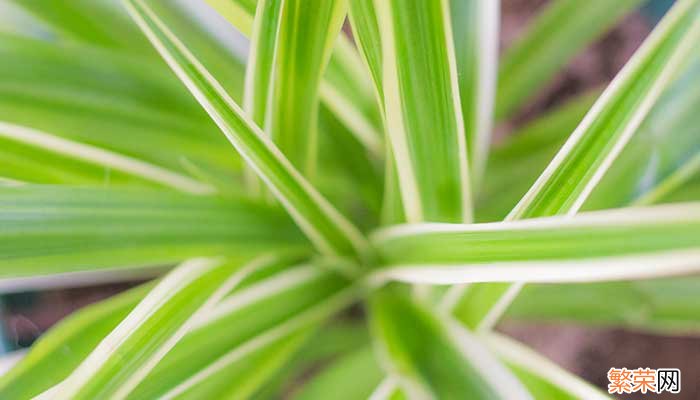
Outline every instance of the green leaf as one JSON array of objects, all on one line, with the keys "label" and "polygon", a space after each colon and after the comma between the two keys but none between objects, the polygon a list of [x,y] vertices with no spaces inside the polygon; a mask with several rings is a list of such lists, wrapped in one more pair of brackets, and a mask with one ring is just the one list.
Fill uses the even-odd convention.
[{"label": "green leaf", "polygon": [[380,382],[383,376],[382,370],[375,361],[373,351],[368,345],[339,358],[306,383],[301,390],[291,398],[298,400],[326,399],[329,393],[334,393],[334,399],[341,400],[352,400],[362,398],[369,398],[375,388]]},{"label": "green leaf", "polygon": [[557,71],[569,61],[581,50],[611,28],[615,23],[641,3],[640,0],[609,1],[605,0],[580,1],[574,0],[557,0],[552,2],[538,15],[525,32],[503,55],[499,74],[496,113],[496,119],[506,119],[535,94],[554,76]]},{"label": "green leaf", "polygon": [[327,1],[316,4],[307,2],[302,8],[292,0],[283,2],[262,0],[257,5],[257,14],[253,29],[251,59],[248,65],[246,96],[243,106],[257,125],[261,126],[290,160],[295,167],[307,175],[315,175],[317,148],[318,95],[322,73],[328,61],[334,40],[340,30],[345,13],[345,1]]},{"label": "green leaf", "polygon": [[137,267],[151,267],[152,274],[168,265],[191,257],[227,255],[245,257],[263,250],[304,248],[305,242],[289,219],[278,210],[242,199],[184,195],[174,192],[139,189],[118,189],[59,186],[30,186],[0,187],[1,254],[0,271],[3,288],[15,290],[59,279],[78,281],[81,275],[67,273],[80,271],[99,275],[105,272],[130,271]]},{"label": "green leaf", "polygon": [[[0,34],[0,58],[6,61],[0,64],[0,121],[27,127],[69,140],[108,150],[183,174],[191,172],[183,164],[189,162],[231,179],[231,175],[241,168],[239,160],[226,149],[226,142],[212,122],[182,88],[179,82],[171,77],[165,66],[131,56],[75,44],[58,44]],[[12,159],[17,171],[27,164],[33,170],[45,160],[21,156],[0,146],[1,157]],[[65,183],[38,170],[36,179],[27,171],[17,177],[40,183]],[[243,69],[239,68],[241,78]]]},{"label": "green leaf", "polygon": [[405,400],[410,398],[407,394],[406,390],[402,389],[396,379],[392,377],[388,377],[383,380],[375,389],[372,393],[369,399],[374,400]]},{"label": "green leaf", "polygon": [[506,316],[509,320],[528,321],[553,321],[604,326],[623,327],[667,335],[697,335],[700,331],[700,323],[697,317],[700,311],[694,298],[700,287],[700,280],[695,277],[681,277],[629,282],[614,282],[583,284],[543,285],[535,284],[526,286],[508,309]]},{"label": "green leaf", "polygon": [[[357,53],[351,43],[344,35],[339,35],[321,85],[320,95],[323,104],[367,149],[374,157],[382,157],[381,121],[377,104],[369,87],[368,77],[363,69]],[[250,36],[253,31],[253,17],[256,13],[257,0],[205,0],[234,26],[245,35]]]},{"label": "green leaf", "polygon": [[336,43],[321,84],[320,93],[323,106],[333,113],[336,118],[351,132],[373,158],[381,158],[384,146],[381,119],[381,113],[369,78],[355,47],[345,35],[341,34],[337,39]]},{"label": "green leaf", "polygon": [[253,29],[251,37],[251,48],[246,68],[246,78],[243,105],[244,110],[249,114],[254,123],[261,127],[265,127],[265,119],[268,108],[275,68],[275,53],[277,46],[283,1],[260,0],[257,5]]},{"label": "green leaf", "polygon": [[[374,5],[382,41],[383,74],[382,79],[387,130],[396,164],[403,204],[408,221],[467,221],[471,219],[471,206],[466,146],[462,113],[460,105],[456,66],[447,1],[428,2],[418,1],[409,4],[376,1]],[[426,59],[432,60],[428,65]]]},{"label": "green leaf", "polygon": [[[632,204],[651,204],[662,200],[665,194],[683,186],[686,181],[692,177],[697,165],[697,154],[700,150],[699,134],[697,136],[698,116],[695,111],[700,105],[700,92],[693,83],[700,74],[700,64],[697,56],[693,56],[678,77],[666,90],[620,155],[614,162],[582,208],[586,210],[611,208]],[[532,184],[566,140],[566,135],[574,129],[595,99],[587,94],[554,109],[526,125],[493,149],[486,179],[477,199],[477,220],[483,222],[502,220]],[[699,199],[690,197],[684,200]]]},{"label": "green leaf", "polygon": [[[227,366],[224,371],[182,392],[169,392],[163,398],[191,399],[238,398],[255,398],[254,394],[259,388],[264,386],[273,374],[279,369],[284,367],[294,353],[309,336],[309,329],[303,329],[273,341],[258,349],[252,350]],[[137,396],[133,398],[141,398]]]},{"label": "green leaf", "polygon": [[380,35],[379,24],[376,11],[373,0],[352,0],[349,4],[349,18],[352,28],[356,44],[372,79],[377,96],[383,108],[384,104],[383,79],[383,67],[382,40]]},{"label": "green leaf", "polygon": [[495,334],[479,337],[488,345],[491,350],[503,360],[523,383],[536,399],[566,400],[585,399],[595,400],[610,399],[602,391],[570,373],[523,345],[502,335]]},{"label": "green leaf", "polygon": [[241,276],[234,273],[241,265],[233,263],[228,264],[214,259],[194,259],[179,266],[163,278],[112,332],[108,334],[71,374],[57,386],[49,390],[52,398],[63,399],[125,398],[190,329],[196,320],[210,311],[213,306],[240,282]]},{"label": "green leaf", "polygon": [[527,392],[511,374],[473,337],[455,321],[444,315],[438,314],[419,304],[395,290],[383,289],[371,297],[370,308],[371,313],[370,317],[372,329],[383,361],[383,367],[397,377],[400,387],[412,398],[474,398],[479,399],[516,398],[530,398]]},{"label": "green leaf", "polygon": [[680,188],[673,190],[669,193],[663,195],[660,202],[681,202],[696,201],[700,200],[700,173],[696,173],[687,184],[684,185]]},{"label": "green leaf", "polygon": [[[379,25],[373,0],[352,0],[349,6],[349,18],[353,31],[355,42],[359,49],[366,67],[371,77],[378,100],[382,107],[382,111],[385,111],[385,97],[383,85],[382,41],[380,36]],[[385,151],[384,190],[381,215],[381,222],[386,225],[401,223],[406,221],[399,180],[396,162],[390,145]]]},{"label": "green leaf", "polygon": [[100,341],[122,321],[151,288],[151,283],[138,287],[106,300],[84,308],[60,322],[47,333],[43,334],[31,348],[26,356],[12,369],[0,378],[0,397],[15,399],[30,399],[64,379],[75,369]]},{"label": "green leaf", "polygon": [[275,146],[266,138],[261,130],[244,115],[245,114],[186,48],[140,0],[128,1],[131,14],[170,66],[211,116],[228,139],[267,185],[319,250],[326,254],[335,255],[351,253],[364,254],[367,246],[364,239],[356,228],[333,208],[301,175]]},{"label": "green leaf", "polygon": [[[146,180],[194,194],[212,193],[215,189],[208,185],[191,178],[146,162],[96,147],[62,138],[54,135],[29,128],[6,123],[0,121],[0,140],[4,139],[13,142],[21,143],[27,152],[38,150],[39,154],[32,154],[24,157],[38,159],[47,152],[63,158],[57,169],[62,170],[64,165],[70,166],[81,160],[80,166],[89,168],[81,168],[77,174],[87,175],[85,169],[92,170],[92,182],[98,176],[104,181],[106,171],[114,170],[118,172],[139,177]],[[13,177],[24,177],[23,170],[8,174]],[[30,174],[26,177],[34,178],[35,174]]]},{"label": "green leaf", "polygon": [[[629,279],[663,276],[693,272],[700,268],[694,260],[700,245],[700,202],[682,205],[668,205],[645,208],[590,212],[579,214],[576,218],[554,217],[522,221],[466,225],[454,224],[436,224],[408,225],[389,228],[376,234],[373,241],[384,265],[373,279],[396,279],[408,282],[440,284],[505,281],[526,282],[554,282]],[[467,317],[474,322],[481,318],[477,308]]]},{"label": "green leaf", "polygon": [[461,106],[464,122],[472,184],[473,188],[482,180],[489,152],[490,145],[497,76],[500,11],[500,1],[451,0],[450,7],[454,39]]},{"label": "green leaf", "polygon": [[259,0],[205,0],[210,6],[216,10],[230,22],[234,26],[244,34],[248,35],[253,31],[254,19],[256,12],[256,7]]},{"label": "green leaf", "polygon": [[66,3],[48,5],[40,0],[10,0],[43,21],[54,29],[56,34],[66,39],[84,42],[92,45],[119,50],[135,51],[141,55],[154,56],[152,50],[148,48],[147,42],[140,36],[137,30],[117,1],[109,0],[96,1],[90,0],[78,0]]},{"label": "green leaf", "polygon": [[335,318],[317,329],[299,349],[293,358],[270,379],[264,385],[253,397],[263,399],[274,399],[283,394],[291,397],[291,393],[297,393],[296,389],[305,390],[298,387],[299,382],[311,380],[309,374],[314,374],[319,365],[331,364],[345,357],[361,348],[367,347],[369,343],[369,334],[363,321],[342,318]]},{"label": "green leaf", "polygon": [[322,74],[329,59],[332,47],[342,25],[346,11],[346,0],[284,0],[279,21],[279,31],[274,54],[274,67],[272,71],[270,107],[265,126],[273,140],[296,168],[306,175],[313,176],[317,157],[317,146],[318,94]]}]

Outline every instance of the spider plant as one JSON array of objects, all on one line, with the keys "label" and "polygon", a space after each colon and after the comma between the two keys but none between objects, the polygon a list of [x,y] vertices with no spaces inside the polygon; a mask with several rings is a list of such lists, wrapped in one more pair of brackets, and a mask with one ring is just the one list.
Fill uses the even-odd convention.
[{"label": "spider plant", "polygon": [[[495,329],[501,318],[535,321],[558,320],[668,332],[697,332],[699,280],[690,276],[700,270],[700,202],[700,124],[700,61],[695,47],[700,39],[700,0],[678,0],[607,87],[581,95],[542,114],[499,143],[492,139],[494,128],[513,118],[577,53],[641,4],[639,0],[554,0],[546,6],[517,41],[498,56],[499,1],[462,0],[208,0],[208,4],[154,0],[44,2],[5,0],[0,45],[0,286],[4,292],[152,277],[156,279],[75,313],[42,336],[0,382],[2,399],[407,398],[528,399],[606,398],[602,392]],[[232,46],[236,32],[250,38],[248,54]],[[353,40],[341,30],[347,19]]]}]

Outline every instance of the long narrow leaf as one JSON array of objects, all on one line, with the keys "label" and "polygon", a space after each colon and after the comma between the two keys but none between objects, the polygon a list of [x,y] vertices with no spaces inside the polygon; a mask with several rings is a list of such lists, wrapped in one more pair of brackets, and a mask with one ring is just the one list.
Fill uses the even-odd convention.
[{"label": "long narrow leaf", "polygon": [[139,267],[156,267],[158,272],[163,267],[191,257],[229,255],[236,257],[245,257],[263,250],[304,248],[305,242],[292,222],[280,211],[242,199],[184,195],[175,192],[133,189],[84,188],[65,186],[34,186],[0,187],[0,219],[2,227],[0,231],[0,273],[3,290],[19,290],[37,284],[46,279],[55,279],[55,275],[77,282],[81,272],[97,272],[127,270]]},{"label": "long narrow leaf", "polygon": [[693,1],[680,1],[666,16],[598,100],[544,172],[510,215],[510,219],[561,214],[574,214],[582,205],[610,165],[639,126],[679,68],[694,43],[700,36],[700,5]]},{"label": "long narrow leaf", "polygon": [[454,50],[447,1],[430,2],[417,1],[410,4],[376,1],[374,4],[382,40],[383,75],[382,80],[387,129],[396,163],[403,203],[408,221],[467,221],[471,219],[471,204],[464,125],[461,111]]},{"label": "long narrow leaf", "polygon": [[64,156],[74,160],[78,160],[102,167],[102,172],[104,176],[104,169],[113,169],[117,171],[137,176],[147,180],[194,194],[201,194],[214,192],[214,188],[189,177],[140,160],[81,143],[75,142],[33,129],[6,123],[0,121],[0,138],[4,138]]},{"label": "long narrow leaf", "polygon": [[339,32],[346,13],[346,0],[284,0],[282,7],[279,26],[279,33],[274,55],[274,65],[269,113],[265,124],[273,140],[296,168],[306,175],[314,175],[317,153],[318,92],[322,74],[329,59],[332,47]]},{"label": "long narrow leaf", "polygon": [[228,139],[269,187],[318,249],[327,254],[337,255],[352,252],[362,255],[366,250],[365,241],[355,227],[342,216],[310,185],[275,146],[266,138],[259,128],[246,117],[244,113],[185,47],[140,0],[128,1],[131,14],[164,58],[214,120]]},{"label": "long narrow leaf", "polygon": [[[584,213],[575,218],[553,217],[523,221],[469,225],[445,224],[408,225],[388,229],[376,235],[374,242],[387,269],[378,271],[378,276],[410,282],[447,284],[477,282],[554,282],[629,279],[663,276],[693,272],[700,268],[694,257],[700,251],[700,208],[696,202],[684,205],[669,205],[646,208]],[[473,312],[471,318],[480,319],[479,312]]]},{"label": "long narrow leaf", "polygon": [[[674,83],[668,88],[640,127],[638,132],[611,166],[584,205],[583,209],[598,209],[616,207],[630,204],[651,203],[663,196],[662,193],[680,185],[689,178],[698,167],[700,155],[700,117],[696,111],[700,106],[700,89],[694,84],[700,75],[700,56],[694,53]],[[670,183],[663,183],[668,179]]]}]

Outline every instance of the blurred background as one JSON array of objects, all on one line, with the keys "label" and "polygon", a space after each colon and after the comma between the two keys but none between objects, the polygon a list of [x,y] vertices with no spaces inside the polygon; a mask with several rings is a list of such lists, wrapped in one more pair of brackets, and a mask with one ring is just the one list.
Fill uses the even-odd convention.
[{"label": "blurred background", "polygon": [[[700,399],[700,339],[691,334],[671,337],[652,333],[637,333],[621,329],[576,326],[562,322],[545,324],[508,320],[499,329],[531,345],[563,367],[606,390],[608,381],[606,374],[609,367],[665,367],[680,368],[682,372],[682,392],[673,399]],[[510,122],[497,128],[498,134],[502,137],[552,107],[590,89],[603,86],[612,79],[671,4],[672,0],[651,0],[644,7],[626,17],[613,29],[580,54],[550,83],[545,91],[540,94]],[[0,353],[11,352],[28,346],[55,323],[76,309],[134,286],[137,282],[123,283],[88,287],[8,294],[0,297]],[[502,0],[501,46],[505,47],[518,37],[531,18],[539,12],[548,0]],[[245,54],[247,47],[244,39],[232,32],[219,29],[230,29],[224,24],[218,24],[214,17],[211,26],[214,35],[228,35],[226,40],[234,53]],[[198,1],[180,1],[188,9],[199,10]],[[623,398],[654,398],[654,395],[632,394]],[[0,15],[9,10],[7,2],[0,0]],[[21,15],[11,19],[18,24],[24,23]],[[201,18],[213,18],[203,14]]]}]

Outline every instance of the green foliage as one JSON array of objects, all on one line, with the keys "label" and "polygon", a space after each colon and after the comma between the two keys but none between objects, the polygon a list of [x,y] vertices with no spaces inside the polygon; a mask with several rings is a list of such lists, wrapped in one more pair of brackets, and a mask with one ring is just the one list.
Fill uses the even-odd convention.
[{"label": "green foliage", "polygon": [[[155,0],[41,2],[0,0],[14,11],[0,19],[22,17],[0,33],[0,287],[7,291],[163,275],[130,291],[78,311],[45,334],[0,381],[0,398],[198,399],[203,398],[392,399],[605,398],[599,391],[518,343],[491,330],[502,317],[528,321],[555,320],[674,333],[698,333],[697,279],[671,277],[700,269],[700,138],[698,120],[700,58],[691,50],[700,38],[700,1],[678,0],[608,87],[583,94],[536,117],[500,143],[491,144],[493,128],[523,107],[573,56],[641,2],[553,0],[498,61],[498,3],[469,0],[207,0],[208,4]],[[230,49],[234,29],[251,40],[247,60]],[[347,15],[355,42],[341,29]],[[217,31],[214,20],[231,30]]]}]

